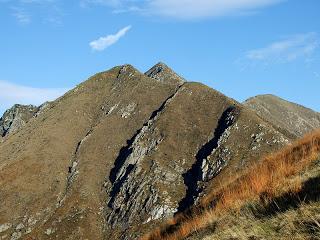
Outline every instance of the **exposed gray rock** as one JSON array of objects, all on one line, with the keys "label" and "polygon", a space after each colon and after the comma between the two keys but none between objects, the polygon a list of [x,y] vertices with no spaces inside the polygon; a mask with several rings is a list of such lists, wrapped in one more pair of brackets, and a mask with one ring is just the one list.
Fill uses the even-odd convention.
[{"label": "exposed gray rock", "polygon": [[125,78],[126,79],[134,77],[134,76],[137,72],[137,71],[132,65],[128,64],[122,66],[117,77],[120,81],[121,80]]},{"label": "exposed gray rock", "polygon": [[11,236],[11,240],[17,240],[21,238],[22,237],[22,233],[20,232],[14,232]]},{"label": "exposed gray rock", "polygon": [[222,146],[225,141],[227,140],[230,134],[230,130],[236,122],[239,115],[241,111],[234,106],[230,106],[223,112],[218,122],[218,125],[214,132],[213,136],[207,143],[202,146],[196,155],[196,160],[192,167],[187,172],[183,174],[185,184],[187,187],[186,196],[181,200],[179,204],[178,211],[180,212],[184,211],[194,204],[198,199],[202,189],[201,183],[206,182],[210,180],[218,174],[220,173],[222,169],[226,166],[231,157],[228,148]]},{"label": "exposed gray rock", "polygon": [[36,117],[45,112],[50,108],[51,104],[51,102],[46,102],[42,104],[38,107],[38,110],[36,114],[35,115]]},{"label": "exposed gray rock", "polygon": [[1,224],[0,227],[0,233],[1,233],[11,228],[13,226],[9,223],[4,223],[6,224]]},{"label": "exposed gray rock", "polygon": [[31,105],[22,105],[16,104],[11,108],[7,110],[1,118],[0,121],[0,136],[3,137],[15,132],[22,128],[31,118],[35,116],[39,109],[38,107]]},{"label": "exposed gray rock", "polygon": [[23,223],[19,223],[16,227],[17,232],[18,231],[21,230],[25,227]]},{"label": "exposed gray rock", "polygon": [[90,129],[87,133],[84,138],[79,141],[74,152],[72,160],[68,170],[67,183],[66,188],[64,193],[60,198],[58,202],[57,207],[61,206],[69,190],[72,186],[72,183],[79,173],[78,166],[79,162],[78,161],[78,156],[80,149],[85,141],[89,138],[92,133],[92,129]]},{"label": "exposed gray rock", "polygon": [[154,66],[144,74],[148,76],[149,77],[155,79],[158,81],[165,83],[176,85],[177,83],[180,84],[181,84],[186,81],[167,66],[167,65],[161,62]]},{"label": "exposed gray rock", "polygon": [[110,114],[118,107],[119,103],[117,104],[113,105],[115,106],[110,107],[106,113],[106,115],[109,115]]},{"label": "exposed gray rock", "polygon": [[150,216],[145,223],[150,222],[152,220],[156,220],[160,219],[165,218],[171,215],[177,211],[177,209],[164,204],[165,205],[157,205],[151,210],[150,215]]},{"label": "exposed gray rock", "polygon": [[53,233],[54,233],[54,229],[50,228],[49,228],[45,230],[45,234],[49,236],[50,235]]},{"label": "exposed gray rock", "polygon": [[[156,150],[158,145],[162,142],[163,138],[154,125],[164,109],[172,100],[176,95],[180,88],[178,88],[176,92],[166,100],[158,110],[153,113],[148,121],[128,142],[128,146],[122,148],[109,177],[110,182],[105,183],[106,189],[112,188],[109,194],[108,207],[106,210],[107,222],[113,226],[121,224],[124,227],[128,227],[131,222],[140,218],[140,219],[145,222],[171,216],[176,212],[176,206],[172,206],[169,198],[164,196],[155,185],[158,184],[169,184],[170,178],[173,182],[175,180],[174,175],[167,172],[163,172],[155,162],[154,162],[149,170],[145,171],[141,167],[143,159],[152,152]],[[142,216],[149,216],[147,219]],[[162,174],[166,174],[165,178]]]},{"label": "exposed gray rock", "polygon": [[[136,104],[134,103],[130,103],[130,104],[120,110],[119,112],[122,118],[128,118],[132,113],[135,109],[136,108]],[[108,113],[110,112],[110,113],[114,110],[111,108]]]}]

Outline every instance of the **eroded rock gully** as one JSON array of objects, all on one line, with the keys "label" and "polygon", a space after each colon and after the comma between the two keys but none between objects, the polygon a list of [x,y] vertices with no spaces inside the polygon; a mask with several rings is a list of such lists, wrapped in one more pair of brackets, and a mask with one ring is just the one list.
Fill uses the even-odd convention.
[{"label": "eroded rock gully", "polygon": [[[127,145],[121,149],[114,163],[114,167],[110,170],[109,180],[105,184],[109,197],[107,204],[106,215],[107,222],[113,226],[120,222],[124,225],[131,222],[138,215],[143,213],[148,214],[152,213],[152,208],[157,200],[158,196],[156,188],[153,187],[153,177],[146,175],[142,177],[139,174],[141,170],[140,163],[145,156],[156,149],[163,139],[162,135],[156,131],[154,124],[158,119],[168,104],[175,98],[182,86],[181,84],[173,94],[166,99],[157,110],[152,113],[148,121],[127,141]],[[166,215],[166,211],[172,212],[172,209],[164,208],[154,213],[156,219]],[[162,215],[158,212],[162,210]],[[107,188],[111,188],[110,192]]]},{"label": "eroded rock gully", "polygon": [[[237,120],[240,110],[234,106],[230,106],[223,112],[218,122],[218,124],[214,132],[213,136],[207,143],[203,145],[197,153],[195,157],[196,161],[192,166],[190,170],[183,174],[184,182],[187,188],[185,197],[179,202],[178,212],[184,211],[194,204],[198,198],[203,189],[198,183],[204,181],[208,181],[218,174],[223,168],[227,164],[228,158],[224,153],[228,150],[224,149],[219,149],[222,143],[229,137],[230,133],[230,129]],[[213,160],[210,160],[210,155],[219,150],[223,150],[219,153],[218,157]]]}]

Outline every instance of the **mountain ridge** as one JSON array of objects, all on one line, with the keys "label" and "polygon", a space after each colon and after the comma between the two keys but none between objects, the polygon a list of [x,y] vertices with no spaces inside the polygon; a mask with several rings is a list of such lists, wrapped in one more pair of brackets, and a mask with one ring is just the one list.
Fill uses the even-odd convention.
[{"label": "mountain ridge", "polygon": [[269,153],[289,143],[291,138],[280,132],[262,119],[251,109],[217,91],[199,83],[182,81],[173,71],[166,68],[163,80],[149,78],[158,74],[157,66],[147,75],[140,72],[130,65],[122,65],[94,75],[63,96],[47,105],[21,129],[14,134],[7,136],[0,146],[0,196],[0,230],[0,235],[23,238],[42,239],[137,239],[158,224],[198,202],[209,193],[210,187],[226,180],[228,176],[244,170],[260,158],[261,154]]},{"label": "mountain ridge", "polygon": [[314,111],[301,105],[282,99],[274,95],[270,94],[263,94],[265,95],[260,95],[250,98],[244,102],[244,106],[245,105],[253,109],[260,117],[269,122],[276,127],[281,131],[286,131],[294,137],[300,137],[316,128],[320,128],[320,113]]}]

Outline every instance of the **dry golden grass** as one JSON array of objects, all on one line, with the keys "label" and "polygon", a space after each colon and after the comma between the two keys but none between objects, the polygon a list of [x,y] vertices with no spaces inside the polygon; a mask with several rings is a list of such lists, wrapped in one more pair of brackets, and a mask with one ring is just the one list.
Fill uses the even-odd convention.
[{"label": "dry golden grass", "polygon": [[285,183],[288,178],[297,174],[307,167],[311,163],[318,158],[320,151],[320,129],[306,136],[276,153],[265,157],[255,165],[251,167],[241,176],[235,179],[229,184],[216,191],[213,191],[204,198],[197,207],[184,214],[180,214],[160,228],[149,234],[142,237],[142,240],[175,240],[182,239],[194,232],[207,226],[221,214],[231,209],[237,210],[247,202],[259,199],[263,196],[265,200],[271,200],[275,197],[285,192],[290,192],[294,193],[299,191],[302,186],[302,181],[296,181],[291,186],[287,186]]}]

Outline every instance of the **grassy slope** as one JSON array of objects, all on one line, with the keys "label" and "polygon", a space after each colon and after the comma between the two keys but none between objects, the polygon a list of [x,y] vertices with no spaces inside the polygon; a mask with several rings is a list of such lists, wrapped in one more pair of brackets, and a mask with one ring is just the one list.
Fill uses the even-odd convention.
[{"label": "grassy slope", "polygon": [[181,215],[170,221],[166,225],[143,238],[148,240],[155,239],[168,239],[172,240],[183,239],[270,239],[319,239],[320,219],[320,206],[319,202],[320,176],[319,172],[320,132],[318,131],[305,137],[275,154],[266,157],[258,164],[254,166],[240,176],[236,177],[228,183],[213,191],[193,210]]},{"label": "grassy slope", "polygon": [[265,202],[259,200],[246,202],[239,210],[231,210],[222,215],[211,218],[212,222],[205,228],[190,235],[187,239],[190,240],[201,239],[205,240],[218,239],[320,239],[320,157],[306,169],[296,176],[288,179],[288,184],[292,183],[301,182],[302,186],[300,190],[294,194],[283,191],[282,195],[272,198],[271,201]]},{"label": "grassy slope", "polygon": [[320,239],[320,227],[319,223],[320,219],[320,204],[316,202],[305,204],[302,203],[298,208],[292,208],[283,212],[279,211],[277,214],[270,216],[264,216],[258,217],[252,212],[250,208],[244,208],[240,213],[236,212],[230,212],[223,217],[215,221],[203,230],[193,234],[185,239],[192,240],[198,239],[207,240],[213,240],[217,239],[227,240],[232,239],[236,240],[249,239],[270,239],[274,240],[279,239]]}]

